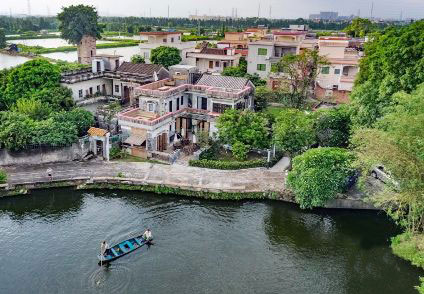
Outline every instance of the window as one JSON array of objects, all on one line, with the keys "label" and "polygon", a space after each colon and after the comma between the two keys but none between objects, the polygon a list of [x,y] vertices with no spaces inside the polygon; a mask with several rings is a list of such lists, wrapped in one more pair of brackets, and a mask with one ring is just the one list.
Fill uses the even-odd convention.
[{"label": "window", "polygon": [[167,39],[165,37],[163,40],[163,43],[167,43]]},{"label": "window", "polygon": [[172,44],[174,42],[174,38],[172,36],[171,40]]},{"label": "window", "polygon": [[152,103],[148,103],[148,110],[149,112],[153,112],[154,110],[154,104]]},{"label": "window", "polygon": [[321,73],[324,74],[329,74],[329,72],[330,68],[328,67],[322,67],[321,69]]},{"label": "window", "polygon": [[215,67],[220,67],[220,62],[218,61],[215,62]]},{"label": "window", "polygon": [[257,70],[260,71],[266,71],[266,65],[264,64],[257,64]]},{"label": "window", "polygon": [[144,58],[147,59],[149,58],[149,52],[144,52]]},{"label": "window", "polygon": [[90,86],[89,91],[90,95],[93,95],[93,88],[91,87]]},{"label": "window", "polygon": [[170,101],[169,104],[169,112],[172,112],[173,110],[173,106],[172,108],[173,104],[172,106],[172,101]]},{"label": "window", "polygon": [[181,37],[179,35],[178,40],[181,40]]},{"label": "window", "polygon": [[226,109],[229,109],[233,107],[230,105],[217,103],[213,103],[213,112],[219,113],[223,113]]},{"label": "window", "polygon": [[100,85],[98,85],[97,88],[97,92],[100,93]]},{"label": "window", "polygon": [[335,75],[339,75],[341,71],[339,70],[341,69],[335,69],[334,72]]},{"label": "window", "polygon": [[181,96],[181,105],[185,104],[184,103],[184,96]]},{"label": "window", "polygon": [[180,107],[180,100],[181,99],[177,98],[176,103],[176,110],[178,111]]},{"label": "window", "polygon": [[333,85],[333,90],[338,90],[338,85]]},{"label": "window", "polygon": [[119,68],[119,60],[115,60],[115,67],[118,68]]},{"label": "window", "polygon": [[115,85],[115,92],[119,93],[119,85]]},{"label": "window", "polygon": [[202,98],[201,105],[201,109],[206,110],[207,110],[207,98],[202,97],[201,100]]},{"label": "window", "polygon": [[79,98],[83,98],[83,90],[81,90],[83,89],[79,90],[79,95],[78,93],[79,97]]},{"label": "window", "polygon": [[261,56],[267,55],[267,49],[265,48],[258,48],[258,55],[263,55]]},{"label": "window", "polygon": [[212,69],[213,67],[213,61],[209,61],[209,68]]}]

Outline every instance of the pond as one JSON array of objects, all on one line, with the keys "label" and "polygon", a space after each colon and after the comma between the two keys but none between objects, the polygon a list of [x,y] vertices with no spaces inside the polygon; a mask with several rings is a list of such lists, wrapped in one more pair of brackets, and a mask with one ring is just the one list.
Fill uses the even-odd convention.
[{"label": "pond", "polygon": [[[21,44],[29,46],[41,46],[47,48],[55,48],[63,46],[72,46],[72,44],[69,44],[66,40],[59,38],[51,38],[46,39],[42,39],[12,40],[6,42],[10,43]],[[110,43],[110,41],[104,41],[100,40],[96,42],[99,44],[104,43]]]},{"label": "pond", "polygon": [[[223,202],[132,192],[102,191],[88,192],[58,189],[37,191],[30,196],[0,199],[0,293],[37,293],[287,293],[353,293],[416,294],[413,286],[418,284],[418,278],[422,271],[393,255],[389,247],[389,238],[399,232],[383,213],[362,211],[332,210],[302,211],[295,206],[280,202],[260,201]],[[112,245],[142,230],[151,227],[156,245],[132,253],[115,261],[108,267],[98,267],[96,256],[104,238]]]},{"label": "pond", "polygon": [[[97,54],[117,54],[123,56],[122,60],[125,61],[130,61],[131,57],[136,54],[140,54],[140,50],[138,46],[132,46],[128,47],[111,48],[105,49],[99,49],[97,50]],[[74,62],[78,60],[77,55],[77,51],[72,51],[74,52],[59,52],[44,54],[42,54],[43,56],[55,59],[68,61],[69,62]]]},{"label": "pond", "polygon": [[0,53],[0,70],[3,69],[13,67],[21,64],[26,62],[26,61],[30,60],[29,58],[18,56],[12,56],[5,54]]}]

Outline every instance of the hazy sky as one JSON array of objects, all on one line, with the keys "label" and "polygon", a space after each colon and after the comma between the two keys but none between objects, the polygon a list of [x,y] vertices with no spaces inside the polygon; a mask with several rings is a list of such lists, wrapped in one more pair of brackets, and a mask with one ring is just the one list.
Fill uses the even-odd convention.
[{"label": "hazy sky", "polygon": [[[197,8],[199,14],[225,15],[230,17],[233,7],[238,9],[238,16],[258,16],[259,2],[261,6],[260,17],[269,17],[271,8],[271,17],[276,18],[288,18],[307,17],[311,13],[317,13],[321,11],[337,11],[341,15],[357,15],[360,9],[360,15],[365,17],[370,15],[371,3],[374,2],[374,16],[388,18],[398,18],[403,10],[403,18],[424,18],[424,0],[308,0],[191,0],[161,0],[157,1],[149,0],[29,0],[31,4],[31,14],[53,15],[57,13],[61,7],[80,3],[93,5],[97,7],[101,15],[150,16],[150,9],[153,16],[167,16],[167,6],[170,5],[170,16],[175,18],[195,14]],[[0,14],[9,14],[10,9],[14,14],[28,13],[27,0],[0,0]]]}]

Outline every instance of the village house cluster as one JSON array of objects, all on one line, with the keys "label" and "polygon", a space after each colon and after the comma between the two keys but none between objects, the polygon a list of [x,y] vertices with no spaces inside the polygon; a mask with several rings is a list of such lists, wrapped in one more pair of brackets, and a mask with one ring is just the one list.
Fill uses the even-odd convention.
[{"label": "village house cluster", "polygon": [[[174,145],[182,141],[196,143],[200,135],[204,133],[211,137],[216,131],[216,118],[227,109],[253,109],[255,86],[246,78],[222,76],[221,74],[226,67],[238,66],[242,57],[247,60],[247,74],[256,74],[261,78],[267,80],[267,85],[272,89],[278,88],[285,76],[271,72],[272,65],[288,54],[298,54],[307,49],[317,49],[320,55],[326,57],[328,64],[320,68],[315,87],[315,96],[319,99],[331,98],[338,103],[346,103],[356,75],[359,70],[359,62],[363,41],[340,36],[333,36],[316,38],[305,25],[293,25],[288,29],[272,30],[262,27],[248,29],[243,32],[227,32],[224,39],[212,47],[209,43],[183,42],[181,32],[144,32],[140,33],[147,41],[140,44],[140,55],[145,58],[146,64],[135,64],[123,61],[120,55],[96,55],[96,40],[90,37],[84,37],[78,49],[79,62],[92,65],[90,69],[63,73],[61,83],[72,90],[74,100],[79,103],[84,103],[91,98],[102,97],[113,97],[126,107],[116,115],[116,130],[122,134],[123,145],[129,154],[145,158],[159,157],[171,154],[175,149]],[[181,55],[181,63],[167,68],[151,63],[151,51],[160,46],[176,47]]]}]

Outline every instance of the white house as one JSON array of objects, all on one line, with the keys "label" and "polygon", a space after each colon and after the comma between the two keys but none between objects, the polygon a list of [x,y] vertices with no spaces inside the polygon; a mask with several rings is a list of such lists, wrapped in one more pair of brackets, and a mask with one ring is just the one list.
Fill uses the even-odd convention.
[{"label": "white house", "polygon": [[186,56],[188,52],[193,52],[196,47],[196,42],[182,42],[182,32],[140,32],[140,35],[147,37],[147,41],[139,45],[141,55],[145,58],[146,63],[151,63],[151,50],[161,46],[173,47],[179,49],[181,56],[182,60],[181,64],[187,64],[187,58]]},{"label": "white house", "polygon": [[206,43],[196,52],[191,52],[187,53],[187,63],[191,65],[195,66],[203,73],[221,73],[226,67],[233,66],[238,66],[240,60],[241,54],[236,54],[236,48],[208,48]]}]

